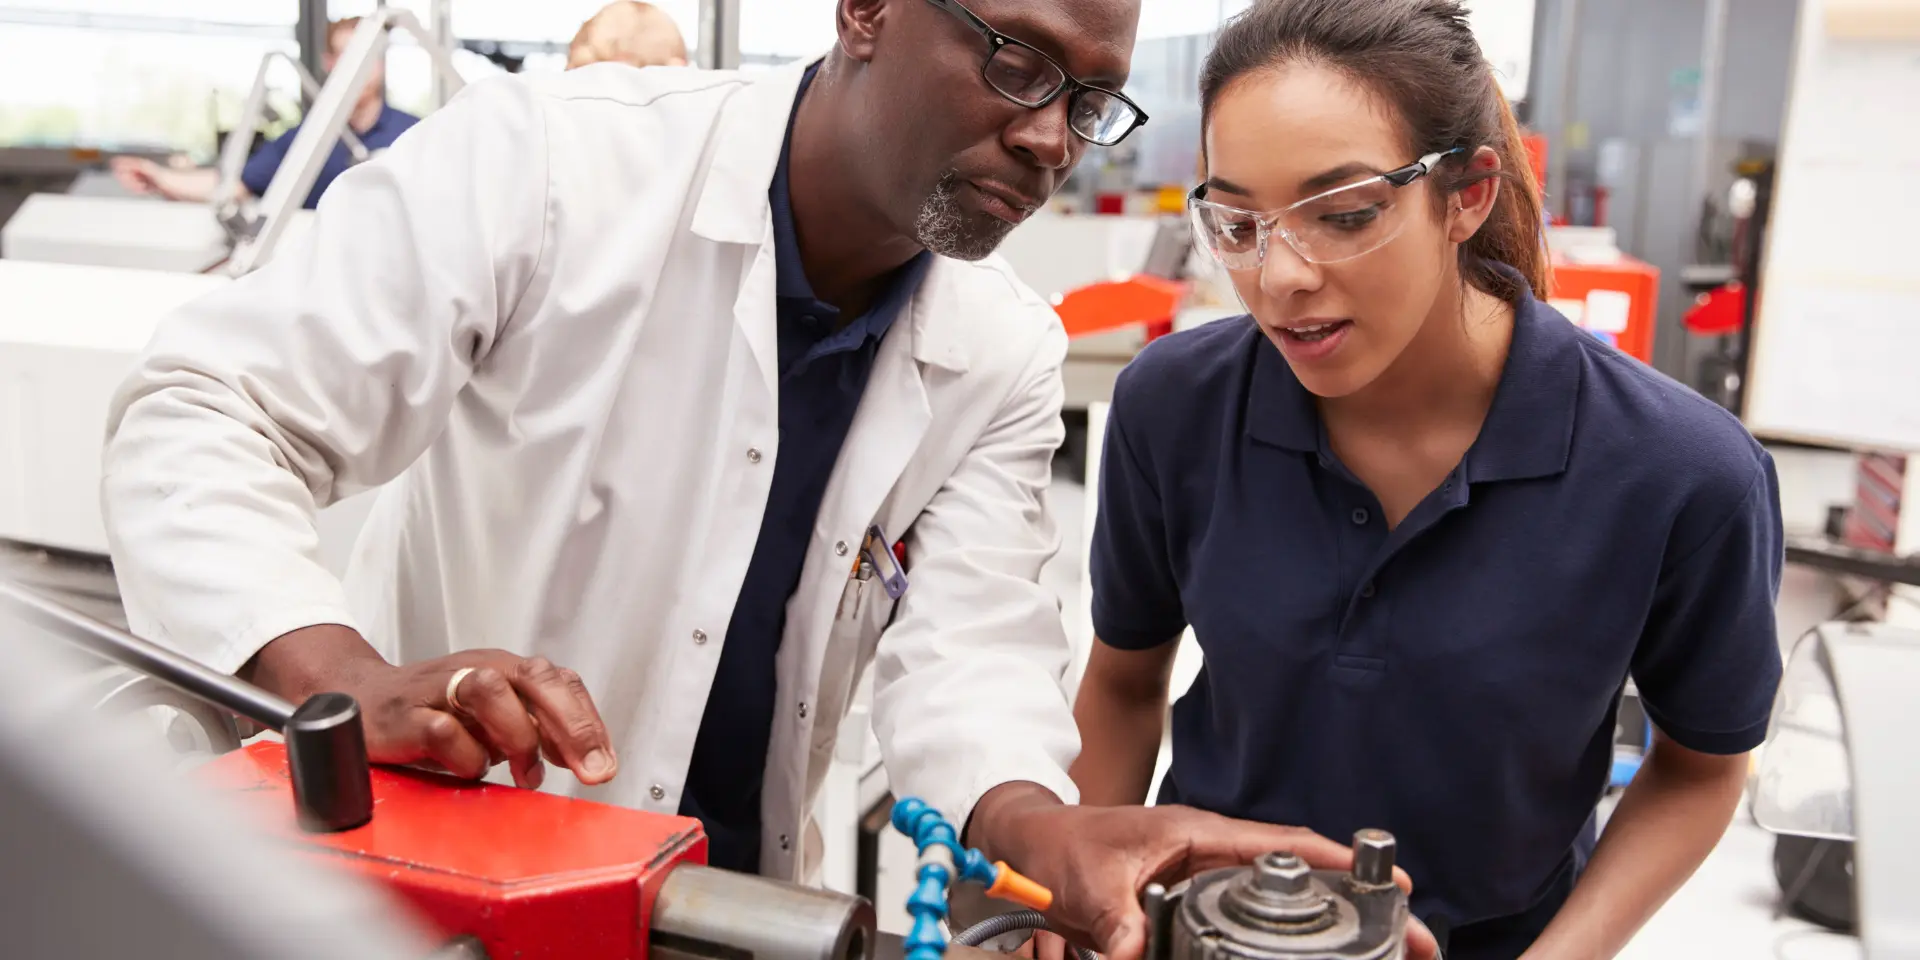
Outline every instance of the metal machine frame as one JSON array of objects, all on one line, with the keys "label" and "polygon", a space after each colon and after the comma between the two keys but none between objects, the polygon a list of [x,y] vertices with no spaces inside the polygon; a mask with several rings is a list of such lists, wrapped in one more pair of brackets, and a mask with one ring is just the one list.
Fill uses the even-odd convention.
[{"label": "metal machine frame", "polygon": [[448,0],[436,0],[433,9],[434,26],[429,30],[409,11],[383,6],[361,20],[334,70],[316,97],[265,195],[260,200],[254,216],[241,222],[239,235],[226,270],[237,277],[251,271],[268,257],[283,234],[291,212],[300,208],[348,124],[353,108],[385,52],[388,31],[401,28],[414,36],[428,53],[434,65],[436,96],[450,96],[464,85],[441,38],[450,35]]},{"label": "metal machine frame", "polygon": [[1772,729],[1750,788],[1754,817],[1761,827],[1779,835],[1854,841],[1853,872],[1860,942],[1868,960],[1913,960],[1920,957],[1920,916],[1912,908],[1913,892],[1920,887],[1920,830],[1912,813],[1913,799],[1920,791],[1920,763],[1914,762],[1911,743],[1920,726],[1920,704],[1911,693],[1920,671],[1920,632],[1884,624],[1828,623],[1803,640],[1789,660],[1772,719]]},{"label": "metal machine frame", "polygon": [[[249,156],[249,149],[265,115],[269,72],[276,60],[284,60],[291,65],[299,79],[305,98],[312,102],[322,95],[323,86],[298,58],[282,51],[274,51],[263,56],[237,123],[223,145],[217,164],[220,180],[210,201],[216,217],[231,235],[238,236],[248,223],[239,194],[241,176]],[[356,163],[365,161],[370,154],[351,129],[343,129],[340,138]]]}]

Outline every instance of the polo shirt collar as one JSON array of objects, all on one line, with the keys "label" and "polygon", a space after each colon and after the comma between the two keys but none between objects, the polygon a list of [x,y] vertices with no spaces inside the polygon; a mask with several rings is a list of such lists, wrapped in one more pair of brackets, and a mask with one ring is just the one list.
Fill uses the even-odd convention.
[{"label": "polo shirt collar", "polygon": [[[1589,335],[1529,294],[1516,305],[1513,336],[1503,374],[1480,434],[1463,461],[1468,482],[1489,482],[1553,476],[1565,471],[1571,449],[1582,367],[1579,337]],[[1247,401],[1247,433],[1253,440],[1305,455],[1321,453],[1323,429],[1314,396],[1300,384],[1279,350],[1255,327],[1253,348],[1256,352]]]},{"label": "polo shirt collar", "polygon": [[769,191],[769,199],[775,246],[776,293],[778,297],[811,301],[816,298],[801,261],[791,202],[790,169],[791,134],[800,104],[817,73],[818,64],[808,68],[801,79],[788,120],[785,136]]}]

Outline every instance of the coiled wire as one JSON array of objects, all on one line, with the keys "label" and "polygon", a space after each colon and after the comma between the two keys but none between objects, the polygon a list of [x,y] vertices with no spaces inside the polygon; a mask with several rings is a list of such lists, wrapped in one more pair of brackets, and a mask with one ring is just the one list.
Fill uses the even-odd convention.
[{"label": "coiled wire", "polygon": [[[1026,930],[1038,931],[1051,929],[1042,913],[1030,909],[990,917],[965,929],[951,938],[951,943],[964,946],[977,947],[987,941],[1012,932]],[[1092,951],[1069,944],[1076,960],[1099,960]]]}]

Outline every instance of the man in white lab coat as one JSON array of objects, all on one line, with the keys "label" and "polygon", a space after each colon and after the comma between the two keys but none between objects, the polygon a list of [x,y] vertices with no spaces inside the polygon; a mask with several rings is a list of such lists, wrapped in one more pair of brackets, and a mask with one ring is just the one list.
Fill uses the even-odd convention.
[{"label": "man in white lab coat", "polygon": [[[1138,0],[839,0],[837,49],[822,62],[755,74],[602,67],[474,84],[380,158],[340,177],[303,244],[166,321],[114,405],[102,490],[117,571],[134,628],[292,699],[337,689],[358,697],[376,760],[432,763],[475,778],[503,760],[518,784],[704,820],[722,865],[804,880],[820,854],[808,819],[860,671],[877,660],[874,724],[897,792],[925,797],[992,852],[1063,890],[1059,922],[1123,956],[1138,945],[1138,887],[1163,869],[1247,858],[1297,835],[1184,812],[1071,808],[1075,726],[1058,682],[1069,656],[1055,600],[1035,580],[1058,541],[1041,506],[1061,428],[1063,332],[1049,308],[988,254],[1062,182],[1091,142],[1115,142],[1145,119],[1123,96]],[[343,584],[316,558],[315,508],[384,485]],[[541,754],[574,775],[545,777]]]}]

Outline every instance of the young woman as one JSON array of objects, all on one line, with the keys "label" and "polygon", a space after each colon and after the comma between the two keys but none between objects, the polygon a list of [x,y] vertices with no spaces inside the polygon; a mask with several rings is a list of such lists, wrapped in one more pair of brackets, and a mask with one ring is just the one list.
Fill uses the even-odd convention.
[{"label": "young woman", "polygon": [[[1538,199],[1513,119],[1456,0],[1263,0],[1225,29],[1202,74],[1206,181],[1190,201],[1198,239],[1225,267],[1251,315],[1156,341],[1121,378],[1112,409],[1092,559],[1097,642],[1076,705],[1085,750],[1073,771],[1088,804],[1141,804],[1150,786],[1177,637],[1193,626],[1205,669],[1172,711],[1173,762],[1158,799],[1250,820],[1302,826],[1338,840],[1370,825],[1394,831],[1414,885],[1414,911],[1446,941],[1451,959],[1612,956],[1709,853],[1733,814],[1747,771],[1745,755],[1762,741],[1780,669],[1773,610],[1783,556],[1772,461],[1730,415],[1588,334],[1543,303],[1547,272]],[[1654,748],[1596,844],[1594,810],[1609,777],[1616,704],[1631,677],[1658,731]]]}]

